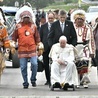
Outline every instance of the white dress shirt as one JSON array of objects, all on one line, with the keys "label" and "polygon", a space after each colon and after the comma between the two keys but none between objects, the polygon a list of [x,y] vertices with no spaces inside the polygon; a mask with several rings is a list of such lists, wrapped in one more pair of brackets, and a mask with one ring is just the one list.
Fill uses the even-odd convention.
[{"label": "white dress shirt", "polygon": [[63,33],[64,29],[65,22],[62,23],[60,20],[60,25]]},{"label": "white dress shirt", "polygon": [[48,29],[50,32],[51,25],[52,24],[48,22]]}]

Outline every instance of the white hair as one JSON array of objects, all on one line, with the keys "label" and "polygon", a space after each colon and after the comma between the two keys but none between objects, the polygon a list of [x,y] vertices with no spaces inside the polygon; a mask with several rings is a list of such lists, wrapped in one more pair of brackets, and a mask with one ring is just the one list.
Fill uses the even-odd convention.
[{"label": "white hair", "polygon": [[67,40],[66,36],[61,36],[59,39],[59,43],[61,40],[65,40],[67,43]]}]

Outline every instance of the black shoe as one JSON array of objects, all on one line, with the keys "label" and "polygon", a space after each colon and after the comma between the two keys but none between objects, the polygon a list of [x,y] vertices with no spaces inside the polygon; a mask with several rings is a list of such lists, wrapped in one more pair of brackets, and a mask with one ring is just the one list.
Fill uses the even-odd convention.
[{"label": "black shoe", "polygon": [[48,81],[43,85],[49,85],[50,83]]},{"label": "black shoe", "polygon": [[50,87],[51,92],[52,91],[54,91],[54,86],[52,84]]},{"label": "black shoe", "polygon": [[51,83],[49,83],[49,89],[51,87]]},{"label": "black shoe", "polygon": [[53,91],[54,91],[54,88],[60,88],[61,90],[61,86],[59,82],[56,82],[56,83],[50,86],[50,90]]},{"label": "black shoe", "polygon": [[28,89],[28,86],[25,86],[22,88],[27,89]]},{"label": "black shoe", "polygon": [[59,82],[57,82],[53,85],[54,87],[55,88],[61,88],[61,86]]},{"label": "black shoe", "polygon": [[61,88],[61,86],[59,82],[57,82],[51,86],[53,86],[53,88]]},{"label": "black shoe", "polygon": [[69,84],[70,83],[65,83],[64,88],[63,86],[63,90],[68,90]]},{"label": "black shoe", "polygon": [[32,82],[32,86],[35,87],[36,87],[36,82]]}]

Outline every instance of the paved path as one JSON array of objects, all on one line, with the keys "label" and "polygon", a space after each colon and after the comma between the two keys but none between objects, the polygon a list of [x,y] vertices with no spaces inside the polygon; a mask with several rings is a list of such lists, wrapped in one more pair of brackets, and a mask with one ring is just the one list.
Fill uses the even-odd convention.
[{"label": "paved path", "polygon": [[[90,82],[89,87],[88,89],[84,89],[82,86],[80,89],[76,89],[76,91],[72,91],[71,89],[67,91],[63,91],[58,89],[55,89],[55,91],[50,91],[49,87],[44,85],[45,81],[46,82],[45,78],[44,71],[42,72],[38,72],[37,77],[37,87],[35,88],[31,86],[31,85],[30,83],[29,87],[28,89],[23,89],[22,84],[23,81],[22,80],[20,69],[21,68],[6,68],[4,71],[4,72],[1,79],[0,90],[0,98],[16,98],[20,97],[27,98],[98,98],[97,95],[98,97],[98,81],[96,73],[96,70],[97,72],[96,68],[93,68],[91,74],[89,75],[91,80],[91,84]],[[28,64],[28,78],[30,78],[30,64]],[[11,62],[6,62],[7,65],[11,66]],[[29,84],[30,82],[30,81],[29,79]]]}]

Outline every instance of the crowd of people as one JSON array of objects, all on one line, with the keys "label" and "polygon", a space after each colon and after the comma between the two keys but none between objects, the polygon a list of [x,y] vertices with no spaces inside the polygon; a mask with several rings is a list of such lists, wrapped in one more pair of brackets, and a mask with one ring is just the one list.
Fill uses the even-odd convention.
[{"label": "crowd of people", "polygon": [[[88,83],[90,83],[90,80],[88,76],[89,69],[92,64],[90,63],[92,58],[98,60],[98,33],[98,17],[96,17],[95,22],[96,23],[92,26],[86,22],[85,11],[81,9],[70,10],[68,14],[65,10],[58,10],[58,9],[53,11],[49,10],[49,12],[45,13],[46,12],[42,11],[41,15],[39,10],[38,9],[36,15],[33,14],[33,12],[32,7],[27,5],[23,5],[17,12],[15,16],[16,24],[15,30],[13,32],[12,36],[12,40],[7,39],[8,35],[7,30],[4,24],[4,21],[0,21],[0,49],[5,48],[10,48],[10,49],[13,54],[16,52],[15,47],[16,42],[18,42],[18,55],[20,63],[21,72],[23,79],[23,88],[26,89],[29,87],[27,69],[28,58],[30,60],[31,64],[31,71],[32,73],[30,78],[32,86],[36,88],[36,78],[38,66],[40,66],[37,61],[38,57],[39,56],[43,56],[43,61],[45,72],[46,79],[46,83],[43,85],[49,85],[52,91],[55,87],[63,88],[61,89],[67,90],[67,87],[71,85],[78,88],[79,88],[82,84],[84,88],[88,88]],[[0,52],[0,76],[4,67],[4,60],[1,58],[3,53],[1,49]],[[50,59],[52,60],[51,64],[49,63]],[[41,52],[39,51],[42,50]]]}]

